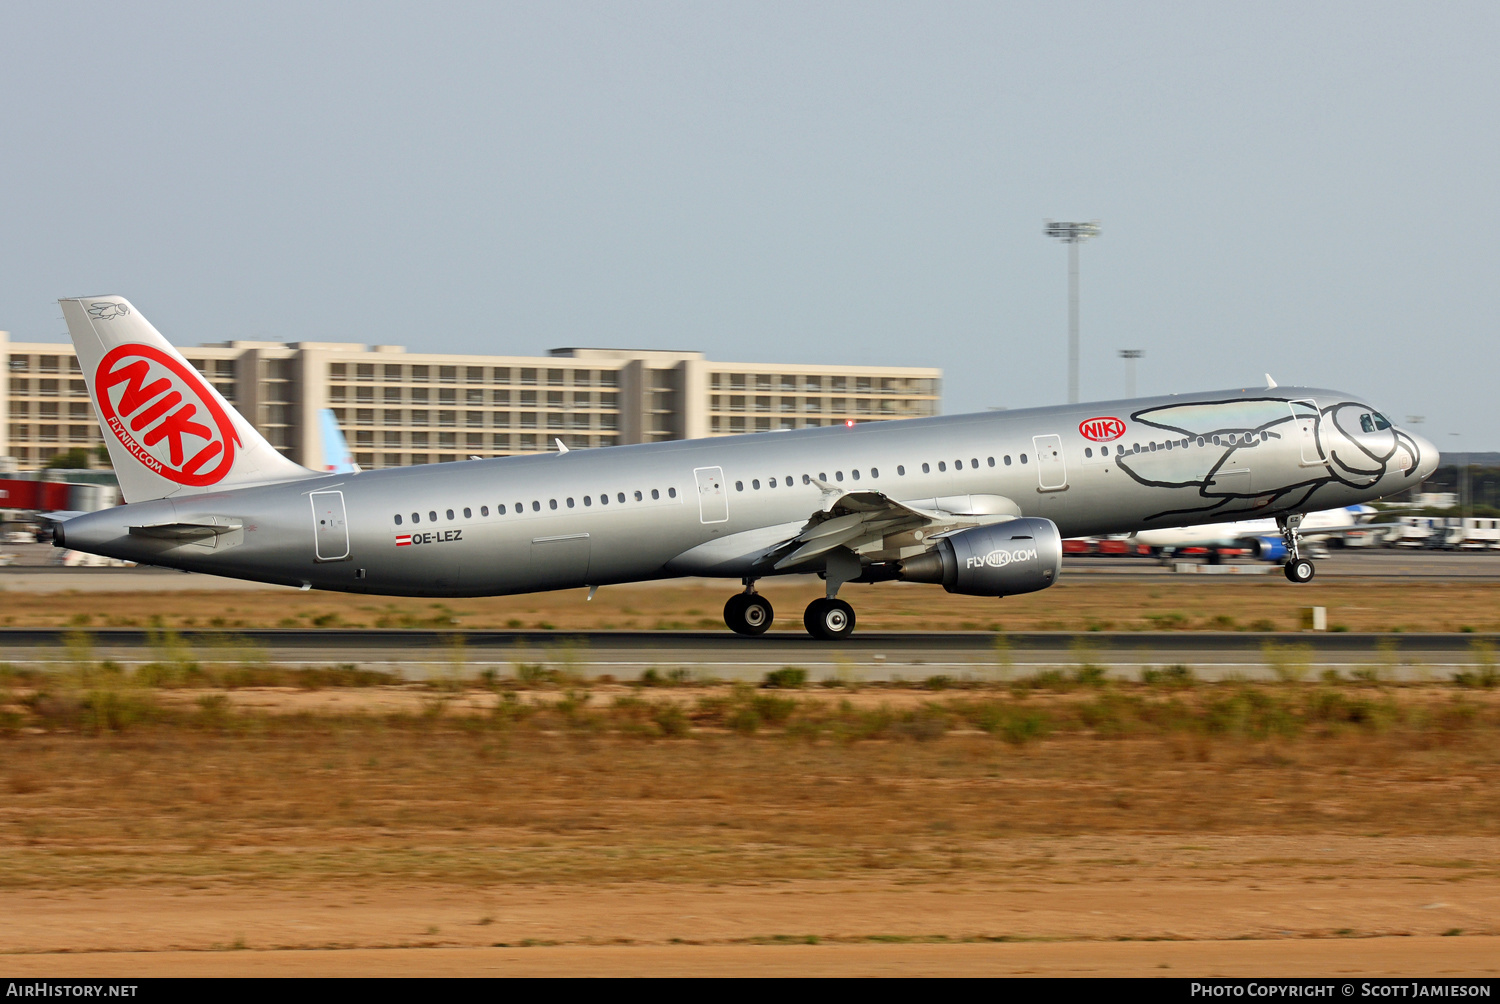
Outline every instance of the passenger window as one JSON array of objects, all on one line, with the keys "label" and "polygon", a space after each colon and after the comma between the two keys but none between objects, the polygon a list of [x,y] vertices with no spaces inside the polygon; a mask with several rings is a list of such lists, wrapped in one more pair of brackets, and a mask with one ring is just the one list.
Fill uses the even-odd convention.
[{"label": "passenger window", "polygon": [[1221,440],[1219,436],[1213,436],[1212,439],[1213,445],[1218,446],[1222,445]]},{"label": "passenger window", "polygon": [[1010,455],[1004,455],[1003,460],[1004,465],[1008,466],[1012,466],[1012,459]]},{"label": "passenger window", "polygon": [[777,485],[777,478],[773,477],[768,479],[768,488],[775,488]]},{"label": "passenger window", "polygon": [[651,489],[651,498],[654,500],[659,500],[660,497],[659,490],[655,489]]},{"label": "passenger window", "polygon": [[970,464],[973,469],[978,469],[979,465],[979,462],[977,458],[971,458]]},{"label": "passenger window", "polygon": [[761,486],[759,479],[752,479],[752,488],[755,490],[759,490]]},{"label": "passenger window", "polygon": [[481,506],[480,511],[482,517],[487,517],[489,514],[489,510],[488,506]]},{"label": "passenger window", "polygon": [[434,511],[429,511],[429,521],[436,522],[437,518],[437,513]]},{"label": "passenger window", "polygon": [[736,481],[735,486],[737,491],[741,492],[745,489],[742,481]]},{"label": "passenger window", "polygon": [[403,522],[403,517],[399,514],[394,515],[394,521],[395,525],[400,526]]},{"label": "passenger window", "polygon": [[946,472],[946,462],[939,461],[938,468],[939,472]]},{"label": "passenger window", "polygon": [[1028,458],[1026,454],[1023,453],[1019,455],[1020,464],[1024,465],[1028,463]]},{"label": "passenger window", "polygon": [[571,497],[566,497],[566,506],[569,508],[575,508],[575,500]]},{"label": "passenger window", "polygon": [[870,470],[870,477],[873,479],[878,479],[879,475],[879,471],[878,468],[872,467]]},{"label": "passenger window", "polygon": [[802,482],[805,486],[811,484],[811,478],[807,473],[802,476]]},{"label": "passenger window", "polygon": [[448,508],[445,512],[446,519],[450,520],[450,521],[454,519],[454,510]]},{"label": "passenger window", "polygon": [[1085,458],[1092,458],[1093,454],[1091,447],[1085,447]]},{"label": "passenger window", "polygon": [[626,494],[620,491],[617,495],[617,501],[622,504],[626,502]]},{"label": "passenger window", "polygon": [[1360,416],[1360,424],[1363,432],[1368,433],[1373,433],[1375,429],[1373,420],[1370,414],[1366,413]]},{"label": "passenger window", "polygon": [[897,472],[899,477],[905,475],[905,470],[904,465],[898,465]]},{"label": "passenger window", "polygon": [[1197,439],[1197,444],[1200,448],[1205,446],[1205,438],[1200,435]]},{"label": "passenger window", "polygon": [[634,491],[634,499],[637,501],[643,501],[643,493],[639,490]]},{"label": "passenger window", "polygon": [[552,510],[558,510],[558,503],[556,499],[549,499],[549,508]]},{"label": "passenger window", "polygon": [[995,457],[991,456],[987,458],[987,463],[990,468],[994,468],[996,465]]},{"label": "passenger window", "polygon": [[610,501],[607,493],[601,493],[599,499],[601,505],[607,505]]},{"label": "passenger window", "polygon": [[467,507],[463,509],[463,514],[465,518],[472,518],[472,512],[470,508]]},{"label": "passenger window", "polygon": [[963,470],[963,462],[960,458],[955,461],[955,470]]},{"label": "passenger window", "polygon": [[851,471],[851,478],[856,481],[860,479],[860,471],[856,469]]},{"label": "passenger window", "polygon": [[841,471],[835,471],[835,480],[841,483],[844,479],[844,473]]},{"label": "passenger window", "polygon": [[669,498],[677,498],[677,493],[675,487],[669,487],[668,492]]},{"label": "passenger window", "polygon": [[413,523],[420,523],[420,517],[419,513],[413,512],[411,515],[411,519]]},{"label": "passenger window", "polygon": [[926,474],[930,473],[931,469],[928,463],[924,462],[922,465],[922,473]]},{"label": "passenger window", "polygon": [[818,480],[822,481],[826,483],[828,479],[826,472],[819,472],[818,476]]},{"label": "passenger window", "polygon": [[[507,510],[507,509],[505,504],[498,504],[496,508],[497,515],[505,515]],[[518,511],[521,506],[518,505]]]},{"label": "passenger window", "polygon": [[583,502],[586,508],[592,506],[592,496],[583,496]]},{"label": "passenger window", "polygon": [[539,500],[534,500],[532,503],[532,510],[535,512],[539,512],[541,507]]}]

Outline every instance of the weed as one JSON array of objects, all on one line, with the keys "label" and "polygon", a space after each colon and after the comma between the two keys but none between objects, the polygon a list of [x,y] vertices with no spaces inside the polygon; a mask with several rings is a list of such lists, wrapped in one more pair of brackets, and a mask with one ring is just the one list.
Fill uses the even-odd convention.
[{"label": "weed", "polygon": [[777,670],[767,672],[761,685],[764,688],[779,689],[800,689],[806,685],[807,673],[805,669],[797,667],[784,667]]}]

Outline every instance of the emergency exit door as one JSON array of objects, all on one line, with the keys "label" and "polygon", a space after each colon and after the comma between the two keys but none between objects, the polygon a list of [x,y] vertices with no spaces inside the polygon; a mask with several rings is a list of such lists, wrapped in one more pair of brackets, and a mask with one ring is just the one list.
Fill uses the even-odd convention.
[{"label": "emergency exit door", "polygon": [[1039,488],[1043,491],[1058,491],[1067,488],[1067,474],[1060,436],[1056,435],[1033,436],[1038,468]]},{"label": "emergency exit door", "polygon": [[724,522],[728,520],[728,498],[724,483],[723,473],[721,467],[707,467],[694,470],[700,505],[700,521],[705,524]]},{"label": "emergency exit door", "polygon": [[343,495],[341,491],[322,491],[310,493],[314,521],[315,559],[320,562],[346,560],[350,555],[350,546]]}]

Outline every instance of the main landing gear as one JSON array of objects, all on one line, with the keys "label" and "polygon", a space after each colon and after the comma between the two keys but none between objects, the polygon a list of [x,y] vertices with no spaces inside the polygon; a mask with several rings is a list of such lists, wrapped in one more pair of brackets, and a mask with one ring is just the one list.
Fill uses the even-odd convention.
[{"label": "main landing gear", "polygon": [[[774,613],[771,602],[754,591],[753,580],[746,579],[744,592],[731,596],[724,606],[724,618],[728,627],[736,633],[749,636],[760,635],[767,631],[773,621]],[[841,640],[850,636],[854,630],[856,618],[853,608],[846,602],[833,597],[815,599],[806,608],[803,619],[807,632],[817,639],[829,641]]]},{"label": "main landing gear", "polygon": [[774,615],[773,607],[766,598],[754,592],[753,580],[746,579],[744,592],[731,596],[724,606],[724,618],[728,627],[736,633],[752,636],[764,633],[771,625]]},{"label": "main landing gear", "polygon": [[810,635],[821,640],[841,640],[848,637],[854,630],[856,620],[854,610],[847,602],[834,598],[816,599],[809,604],[804,613],[804,624]]},{"label": "main landing gear", "polygon": [[1293,583],[1305,583],[1311,581],[1315,574],[1315,568],[1311,560],[1301,555],[1300,551],[1298,530],[1303,517],[1300,513],[1277,517],[1277,524],[1282,534],[1287,554],[1284,571],[1286,578]]}]

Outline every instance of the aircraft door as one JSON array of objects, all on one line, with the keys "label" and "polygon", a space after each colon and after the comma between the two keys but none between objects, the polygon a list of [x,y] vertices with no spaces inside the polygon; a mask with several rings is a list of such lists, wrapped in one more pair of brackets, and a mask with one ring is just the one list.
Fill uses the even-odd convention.
[{"label": "aircraft door", "polygon": [[1320,412],[1315,400],[1300,400],[1289,402],[1297,429],[1295,435],[1299,445],[1302,466],[1318,466],[1326,463],[1320,442],[1319,427]]},{"label": "aircraft door", "polygon": [[700,522],[707,524],[724,522],[728,520],[728,499],[721,467],[707,467],[694,470],[700,505]]},{"label": "aircraft door", "polygon": [[1063,456],[1061,438],[1057,435],[1044,435],[1033,437],[1038,469],[1039,486],[1042,491],[1058,491],[1068,487],[1066,464]]},{"label": "aircraft door", "polygon": [[310,493],[314,524],[315,560],[321,562],[347,560],[350,556],[350,546],[343,492],[339,491],[321,491]]}]

